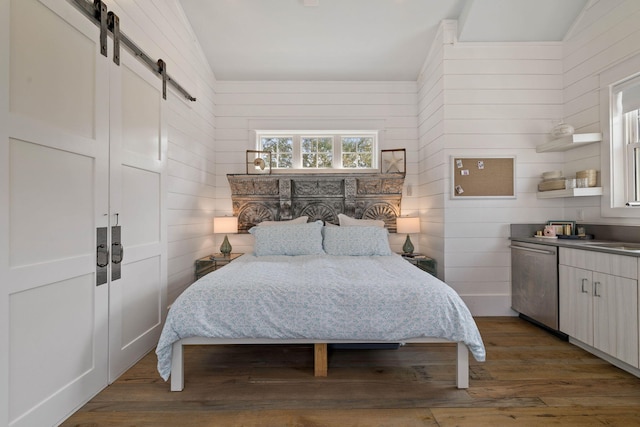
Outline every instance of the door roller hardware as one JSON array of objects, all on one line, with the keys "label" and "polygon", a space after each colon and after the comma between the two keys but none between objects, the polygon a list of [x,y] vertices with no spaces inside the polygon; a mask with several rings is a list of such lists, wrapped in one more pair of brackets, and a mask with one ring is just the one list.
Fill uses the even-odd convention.
[{"label": "door roller hardware", "polygon": [[162,85],[163,99],[167,100],[166,99],[166,88],[167,80],[166,63],[162,59],[158,59],[157,63],[159,70],[159,72],[162,78]]},{"label": "door roller hardware", "polygon": [[[100,51],[103,56],[108,56],[107,47],[107,40],[110,32],[114,40],[114,53],[113,62],[119,65],[120,61],[120,44],[128,49],[131,53],[154,73],[160,75],[163,80],[163,98],[166,99],[166,83],[170,84],[187,99],[191,101],[196,101],[196,98],[192,96],[176,81],[171,76],[166,73],[166,64],[162,60],[156,61],[152,59],[139,47],[120,29],[118,16],[108,10],[107,5],[101,0],[81,0],[69,0],[79,11],[100,29]],[[163,65],[158,64],[162,61]]]},{"label": "door roller hardware", "polygon": [[94,0],[94,13],[99,22],[100,32],[100,50],[102,55],[106,57],[108,55],[107,48],[108,27],[107,22],[107,6],[100,0]]},{"label": "door roller hardware", "polygon": [[120,65],[120,39],[119,18],[116,14],[109,10],[107,21],[109,30],[110,30],[113,36],[113,61],[116,65]]}]

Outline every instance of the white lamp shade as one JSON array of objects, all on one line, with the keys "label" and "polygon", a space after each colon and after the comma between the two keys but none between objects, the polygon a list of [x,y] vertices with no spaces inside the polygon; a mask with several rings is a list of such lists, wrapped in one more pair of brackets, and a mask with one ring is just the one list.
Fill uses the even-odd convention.
[{"label": "white lamp shade", "polygon": [[213,234],[233,234],[237,233],[238,221],[237,217],[213,217]]},{"label": "white lamp shade", "polygon": [[417,217],[396,217],[397,229],[397,233],[404,234],[414,234],[420,232],[420,219]]}]

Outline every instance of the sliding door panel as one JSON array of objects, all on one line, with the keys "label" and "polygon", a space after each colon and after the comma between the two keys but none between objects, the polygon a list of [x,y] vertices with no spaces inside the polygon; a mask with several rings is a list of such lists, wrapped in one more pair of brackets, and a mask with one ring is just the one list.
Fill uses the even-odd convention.
[{"label": "sliding door panel", "polygon": [[8,147],[0,157],[0,169],[7,170],[8,185],[1,187],[3,217],[7,218],[8,239],[0,241],[8,255],[8,264],[0,264],[8,300],[9,339],[7,352],[9,356],[9,422],[11,426],[55,425],[107,384],[108,326],[108,287],[95,287],[96,255],[96,228],[108,226],[108,59],[100,56],[98,47],[99,31],[66,2],[51,0],[11,0],[9,4],[9,62],[1,61],[0,67],[7,67],[9,76],[8,127]]},{"label": "sliding door panel", "polygon": [[163,126],[161,81],[127,52],[122,52],[120,67],[111,69],[110,123],[111,127],[110,152],[111,163],[110,186],[111,222],[116,221],[121,228],[121,237],[124,253],[121,265],[121,278],[110,283],[109,364],[109,378],[111,382],[156,346],[166,309],[166,222],[164,218],[164,207],[166,155],[166,133]]}]

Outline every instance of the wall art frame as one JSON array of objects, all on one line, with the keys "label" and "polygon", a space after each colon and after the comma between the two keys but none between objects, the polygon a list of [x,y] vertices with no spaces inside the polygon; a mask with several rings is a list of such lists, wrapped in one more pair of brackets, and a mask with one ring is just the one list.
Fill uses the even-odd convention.
[{"label": "wall art frame", "polygon": [[382,174],[399,174],[406,175],[406,149],[402,148],[403,149],[389,149],[381,150],[380,161],[380,170]]},{"label": "wall art frame", "polygon": [[271,168],[272,162],[272,155],[271,151],[250,150],[246,150],[246,173],[249,175],[270,175],[272,170]]}]

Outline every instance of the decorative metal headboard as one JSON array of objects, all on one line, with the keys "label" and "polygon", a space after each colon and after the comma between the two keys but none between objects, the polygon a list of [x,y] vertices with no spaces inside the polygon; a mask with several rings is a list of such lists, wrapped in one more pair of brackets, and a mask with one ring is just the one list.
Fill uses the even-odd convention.
[{"label": "decorative metal headboard", "polygon": [[238,232],[245,233],[257,223],[267,220],[288,220],[302,216],[309,216],[309,221],[322,220],[329,223],[338,224],[338,214],[342,213],[358,219],[382,219],[390,232],[396,232],[396,217],[400,215],[400,206],[405,175],[399,174],[302,174],[262,175],[228,174],[227,177],[231,187],[233,215],[238,217]]}]

